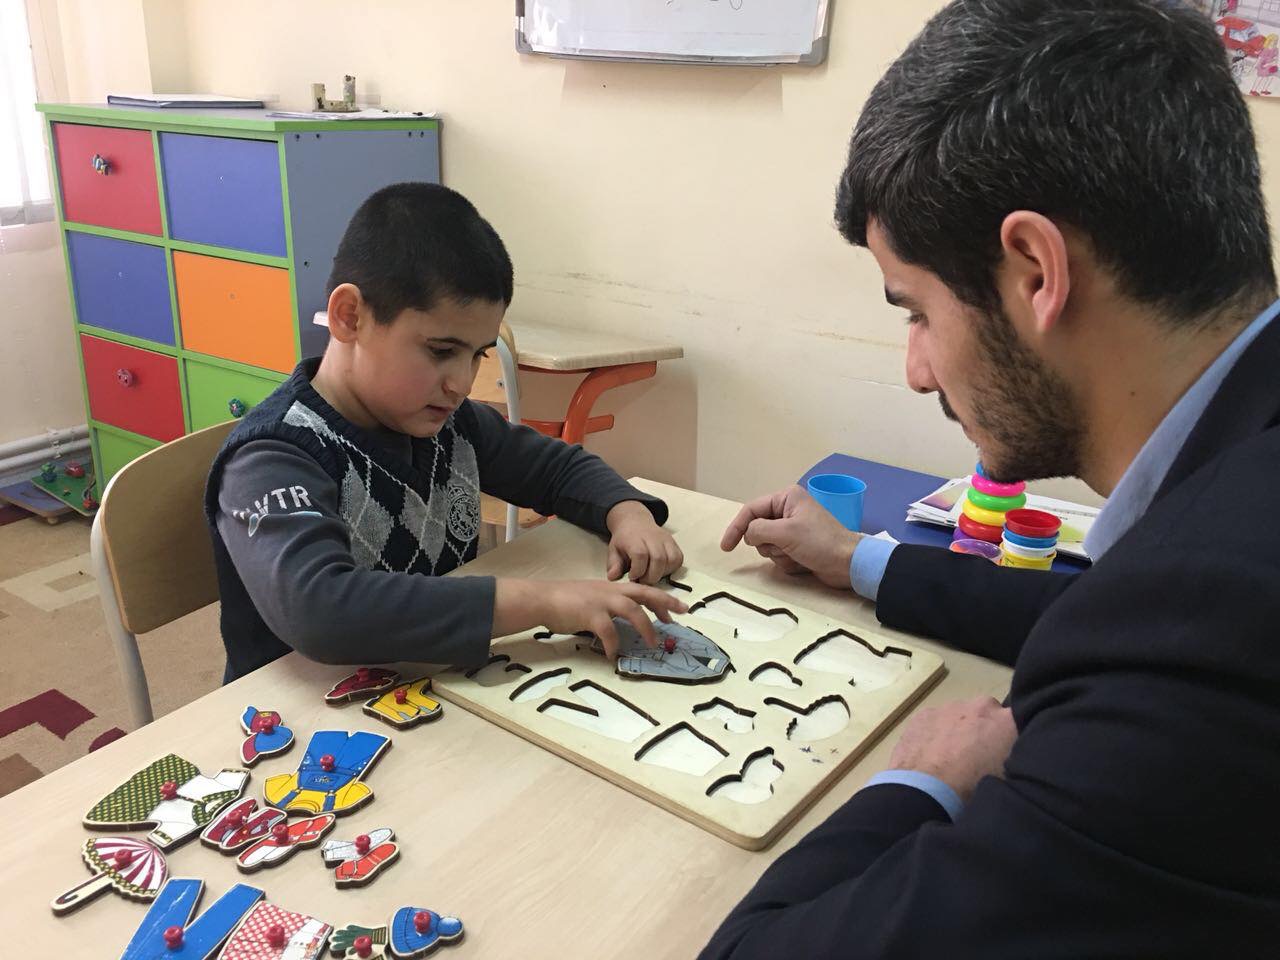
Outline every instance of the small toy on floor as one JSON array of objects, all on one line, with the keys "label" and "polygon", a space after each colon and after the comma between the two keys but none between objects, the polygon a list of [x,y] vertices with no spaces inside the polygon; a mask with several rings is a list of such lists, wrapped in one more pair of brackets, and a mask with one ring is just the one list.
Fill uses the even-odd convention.
[{"label": "small toy on floor", "polygon": [[356,836],[353,841],[332,840],[325,842],[321,850],[322,858],[327,865],[336,867],[334,873],[335,885],[339,887],[364,886],[397,860],[399,853],[398,845],[393,842],[394,834],[390,828],[380,828]]},{"label": "small toy on floor", "polygon": [[350,924],[336,930],[330,940],[331,953],[349,960],[365,960],[372,957],[391,957],[408,960],[425,956],[441,945],[456,942],[463,937],[463,925],[460,919],[418,907],[400,907],[386,926],[372,927]]},{"label": "small toy on floor", "polygon": [[399,677],[398,672],[381,668],[360,667],[356,672],[342,679],[329,690],[324,697],[325,701],[332,705],[338,705],[359,697],[387,690],[394,686]]}]

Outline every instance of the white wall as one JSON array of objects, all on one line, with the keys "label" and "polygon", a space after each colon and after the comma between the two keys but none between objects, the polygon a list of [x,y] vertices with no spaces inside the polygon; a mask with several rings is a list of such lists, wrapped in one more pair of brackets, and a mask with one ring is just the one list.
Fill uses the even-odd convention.
[{"label": "white wall", "polygon": [[[623,470],[738,498],[784,483],[833,449],[951,476],[970,468],[973,450],[932,400],[906,391],[902,369],[905,330],[900,313],[883,303],[881,278],[867,252],[849,249],[832,226],[832,198],[848,135],[872,83],[943,0],[882,3],[836,2],[829,62],[820,68],[741,68],[566,62],[514,53],[511,0],[385,0],[372,4],[317,0],[306,4],[252,0],[126,0],[101,6],[85,0],[56,0],[75,9],[84,63],[70,72],[98,98],[112,83],[156,81],[156,89],[181,88],[272,97],[287,106],[304,106],[312,81],[336,85],[347,71],[384,106],[442,112],[445,181],[470,196],[503,235],[515,260],[518,290],[511,317],[518,335],[521,317],[557,320],[681,342],[688,358],[661,365],[657,379],[620,390],[602,408],[619,414],[616,429],[588,442]],[[1254,103],[1265,167],[1280,157],[1280,105]],[[552,415],[566,384],[534,385],[530,415]],[[121,77],[121,50],[127,51],[139,76]],[[1078,484],[1050,487],[1086,499]],[[1275,176],[1267,177],[1268,197],[1280,196]]]}]

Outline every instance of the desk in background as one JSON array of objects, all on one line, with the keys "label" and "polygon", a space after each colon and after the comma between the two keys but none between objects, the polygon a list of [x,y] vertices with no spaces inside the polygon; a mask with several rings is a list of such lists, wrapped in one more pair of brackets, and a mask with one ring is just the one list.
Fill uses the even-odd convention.
[{"label": "desk in background", "polygon": [[[871,534],[884,530],[902,543],[948,548],[952,540],[951,529],[906,521],[907,506],[932,492],[946,482],[945,478],[838,453],[826,457],[807,471],[797,482],[802,486],[814,475],[833,473],[855,476],[868,484],[864,499],[863,530]],[[1060,554],[1052,566],[1055,572],[1078,573],[1090,566],[1087,562]]]},{"label": "desk in background", "polygon": [[[324,704],[322,694],[350,668],[323,666],[292,653],[0,799],[0,889],[5,890],[6,941],[14,955],[118,956],[147,909],[110,892],[68,917],[55,918],[47,905],[54,896],[89,877],[78,852],[89,833],[79,821],[94,802],[146,763],[172,750],[198,764],[204,773],[239,765],[240,716],[247,704],[279,711],[298,739],[292,751],[254,766],[248,792],[260,797],[265,777],[295,769],[311,733],[320,729],[365,730],[391,735],[393,745],[365,777],[376,796],[369,806],[339,819],[332,836],[342,839],[381,825],[393,827],[402,846],[400,862],[366,889],[338,890],[313,849],[246,878],[228,857],[192,841],[169,854],[170,876],[204,878],[206,906],[238,881],[258,886],[278,905],[335,923],[381,923],[405,902],[460,916],[466,927],[466,940],[439,953],[448,960],[483,957],[560,958],[565,956],[658,959],[691,957],[772,860],[827,817],[877,771],[886,768],[896,732],[879,741],[767,851],[747,852],[464,710],[446,704],[444,716],[428,725],[398,732],[363,714],[358,703],[336,708]],[[637,486],[668,501],[671,527],[693,569],[859,625],[875,626],[873,607],[848,593],[777,573],[748,546],[724,554],[717,544],[740,504],[639,479]],[[605,568],[605,541],[557,519],[504,545],[450,574],[572,578],[599,577]],[[916,638],[913,644],[942,654],[949,672],[918,705],[984,695],[1005,697],[1011,670],[983,659]]]}]

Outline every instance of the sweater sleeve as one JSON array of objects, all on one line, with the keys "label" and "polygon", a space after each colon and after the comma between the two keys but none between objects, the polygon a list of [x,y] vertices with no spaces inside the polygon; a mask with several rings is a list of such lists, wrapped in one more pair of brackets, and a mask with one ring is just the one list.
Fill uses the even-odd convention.
[{"label": "sweater sleeve", "polygon": [[435,577],[360,568],[353,559],[348,528],[338,513],[338,487],[318,463],[294,445],[270,439],[246,443],[229,458],[220,483],[217,528],[248,594],[269,629],[287,645],[318,662],[344,664],[404,661],[474,665],[486,659],[491,639],[495,582],[492,577]]},{"label": "sweater sleeve", "polygon": [[610,509],[621,502],[634,500],[646,505],[660,526],[667,520],[668,510],[664,501],[643,493],[624,480],[600,458],[585,451],[581,445],[571,445],[543,435],[527,426],[511,424],[493,407],[468,401],[466,405],[477,420],[476,449],[482,490],[509,503],[533,509],[542,514],[556,516],[599,534],[607,534],[606,518]]}]

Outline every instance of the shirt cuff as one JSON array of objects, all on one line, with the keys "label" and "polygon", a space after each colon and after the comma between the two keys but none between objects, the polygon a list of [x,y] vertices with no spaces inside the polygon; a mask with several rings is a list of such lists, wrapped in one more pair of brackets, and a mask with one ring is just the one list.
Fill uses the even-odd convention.
[{"label": "shirt cuff", "polygon": [[892,552],[899,544],[882,539],[864,536],[855,548],[850,563],[850,581],[855,592],[868,600],[875,601]]},{"label": "shirt cuff", "polygon": [[953,822],[957,819],[963,807],[963,803],[955,790],[943,781],[931,775],[918,771],[902,769],[893,769],[880,772],[869,780],[866,787],[882,784],[898,784],[918,789],[932,797],[946,812]]}]

